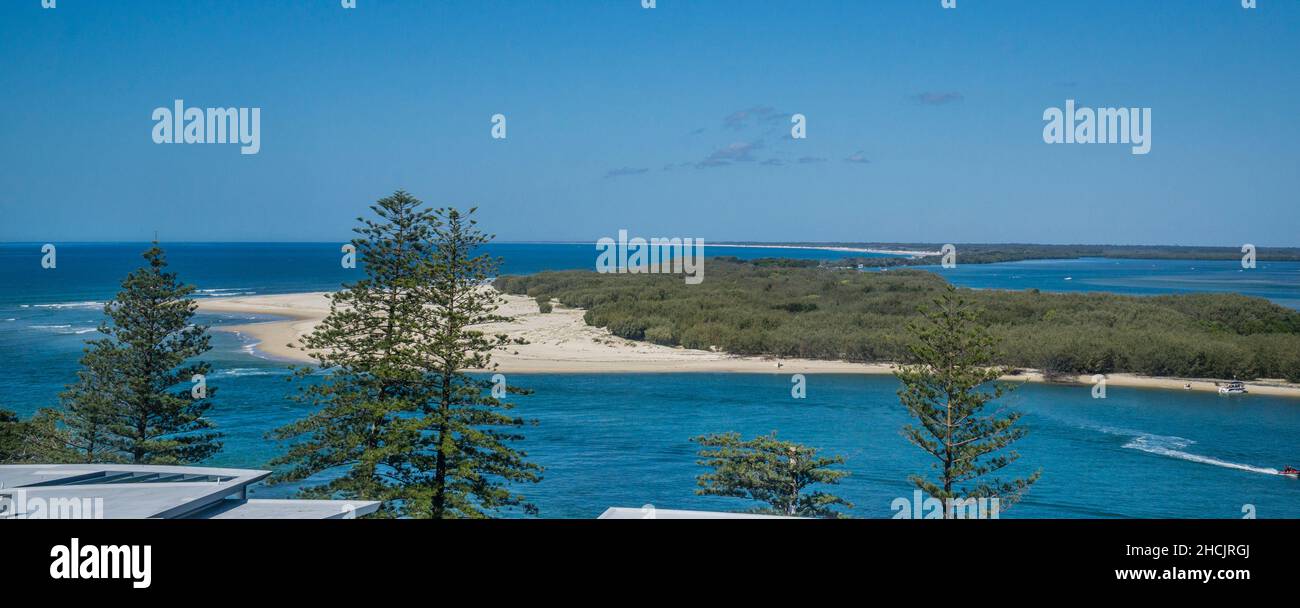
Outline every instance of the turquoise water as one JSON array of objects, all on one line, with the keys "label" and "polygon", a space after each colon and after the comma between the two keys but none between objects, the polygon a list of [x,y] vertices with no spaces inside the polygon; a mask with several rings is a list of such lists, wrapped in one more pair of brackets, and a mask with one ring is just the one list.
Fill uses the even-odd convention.
[{"label": "turquoise water", "polygon": [[[808,399],[790,399],[788,374],[668,374],[518,375],[510,382],[537,391],[518,400],[520,414],[540,421],[519,445],[547,469],[543,483],[521,488],[548,517],[593,517],[609,506],[737,510],[747,507],[741,500],[694,496],[695,459],[691,435],[732,430],[748,434],[771,432],[845,456],[849,476],[837,491],[857,505],[852,515],[889,518],[891,500],[911,496],[906,475],[925,471],[928,464],[898,433],[906,418],[896,399],[893,378],[843,375],[808,376]],[[1243,504],[1253,504],[1259,517],[1300,517],[1300,482],[1272,474],[1273,469],[1300,462],[1294,439],[1300,435],[1300,401],[1254,395],[1234,399],[1208,394],[1109,387],[1107,400],[1092,400],[1089,388],[1029,385],[1006,400],[1005,406],[1023,412],[1031,435],[1018,445],[1023,456],[1018,473],[1041,467],[1044,476],[1025,502],[1004,514],[1008,517],[1239,517]],[[0,403],[24,414],[55,403],[58,391],[74,377],[82,341],[93,336],[102,304],[139,259],[140,245],[68,245],[60,247],[57,270],[40,270],[40,244],[4,244],[0,250]],[[1169,293],[1190,290],[1243,290],[1294,306],[1300,292],[1300,264],[1261,263],[1249,285],[1225,262],[1079,260],[960,267],[942,272],[957,283],[976,287]],[[216,368],[208,383],[219,390],[212,416],[226,434],[226,448],[212,464],[262,467],[283,448],[263,438],[266,431],[306,414],[302,407],[282,397],[292,390],[283,364],[260,358],[234,334],[216,332],[208,359]],[[167,247],[175,270],[210,296],[332,289],[352,276],[339,267],[336,244],[186,244]],[[499,244],[492,251],[506,258],[505,273],[591,267],[595,250],[591,245]],[[838,260],[839,252],[708,247],[708,254],[746,257],[795,256]],[[249,315],[204,315],[204,321],[222,325],[258,318]],[[260,496],[288,496],[293,487],[257,488]]]}]

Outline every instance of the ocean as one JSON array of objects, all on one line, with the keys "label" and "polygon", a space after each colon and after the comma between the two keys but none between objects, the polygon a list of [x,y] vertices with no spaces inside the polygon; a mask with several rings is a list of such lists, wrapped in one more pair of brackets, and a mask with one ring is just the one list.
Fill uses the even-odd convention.
[{"label": "ocean", "polygon": [[[538,506],[543,517],[592,518],[609,506],[741,510],[751,505],[737,499],[695,496],[695,476],[700,474],[690,437],[735,429],[747,435],[772,432],[844,457],[849,476],[833,491],[856,504],[848,513],[858,517],[891,517],[893,500],[912,497],[907,475],[928,472],[928,461],[898,433],[907,418],[895,395],[897,383],[888,376],[809,375],[807,399],[791,399],[789,375],[766,374],[514,374],[510,383],[536,391],[517,400],[519,415],[537,420],[519,446],[546,469],[543,482],[516,488]],[[1089,387],[1025,385],[1004,400],[1005,407],[1022,412],[1030,435],[1016,445],[1022,457],[1009,473],[1043,472],[1024,502],[1003,513],[1002,517],[1240,517],[1248,504],[1260,518],[1300,517],[1300,481],[1273,474],[1281,466],[1300,463],[1292,438],[1300,436],[1300,400],[1254,395],[1240,397],[1111,386],[1104,400],[1091,399]],[[112,297],[124,275],[139,264],[144,244],[68,244],[59,246],[56,269],[41,269],[40,244],[0,244],[0,405],[23,414],[57,403],[58,392],[74,378],[83,341],[95,337],[103,302]],[[1152,294],[1203,291],[1239,291],[1300,308],[1300,263],[1259,262],[1259,268],[1242,272],[1236,262],[1085,259],[960,266],[935,270],[957,284],[976,288]],[[260,357],[251,344],[230,333],[214,332],[210,385],[218,390],[211,416],[225,435],[225,448],[210,465],[261,468],[285,447],[265,438],[266,431],[305,415],[305,408],[285,398],[293,389],[285,364]],[[200,297],[330,290],[357,276],[339,266],[339,244],[165,244],[173,270],[201,290]],[[490,245],[490,253],[504,257],[503,274],[594,266],[593,245],[505,243]],[[708,255],[839,259],[845,254],[831,251],[709,246]],[[258,316],[202,315],[202,322],[216,325],[246,323]],[[255,496],[291,496],[294,486],[258,486]]]}]

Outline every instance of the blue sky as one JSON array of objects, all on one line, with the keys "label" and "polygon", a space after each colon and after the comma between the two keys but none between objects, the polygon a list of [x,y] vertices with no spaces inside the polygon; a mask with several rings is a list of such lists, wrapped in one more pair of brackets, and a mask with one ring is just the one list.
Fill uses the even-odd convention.
[{"label": "blue sky", "polygon": [[[358,0],[356,10],[342,10],[337,0],[58,0],[56,10],[41,9],[40,0],[2,0],[0,18],[0,241],[143,240],[158,230],[164,240],[340,241],[369,202],[400,187],[436,205],[479,206],[484,226],[504,240],[589,240],[627,230],[636,235],[702,237],[711,240],[1003,242],[1300,245],[1297,99],[1300,90],[1300,2],[1259,0],[1259,9],[1243,10],[1238,0],[1114,1],[961,0],[949,11],[938,0],[660,1],[649,11],[636,0]],[[196,106],[261,107],[261,152],[242,156],[234,145],[157,145],[151,139],[151,112],[180,98]],[[1046,145],[1042,112],[1068,99],[1084,106],[1152,107],[1152,150],[1140,157],[1123,145]],[[808,139],[789,139],[790,113],[808,117]],[[491,139],[491,115],[507,116],[507,139]]]}]

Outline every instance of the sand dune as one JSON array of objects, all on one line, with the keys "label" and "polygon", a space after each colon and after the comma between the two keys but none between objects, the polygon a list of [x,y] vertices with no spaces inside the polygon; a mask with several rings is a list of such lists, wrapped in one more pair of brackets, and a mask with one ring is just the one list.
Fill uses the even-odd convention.
[{"label": "sand dune", "polygon": [[[613,373],[668,372],[820,373],[851,373],[890,374],[894,368],[892,364],[761,357],[740,357],[717,352],[663,346],[620,338],[601,328],[589,326],[583,321],[583,310],[556,305],[552,313],[539,313],[536,302],[527,297],[507,295],[500,313],[514,318],[514,322],[483,325],[482,330],[527,340],[527,344],[513,345],[492,355],[500,371],[508,373]],[[309,334],[328,313],[329,305],[326,292],[209,298],[199,300],[200,311],[277,315],[286,319],[220,327],[224,331],[237,332],[258,341],[255,350],[271,358],[295,362],[313,362],[299,346],[302,336]],[[1216,391],[1215,380],[1144,377],[1130,374],[1112,374],[1107,377],[1107,387],[1137,387],[1183,390],[1188,383],[1194,391]],[[1246,384],[1250,393],[1300,397],[1300,386],[1279,381],[1262,380]],[[1031,370],[1004,379],[1015,381],[1046,382],[1043,374]],[[1078,376],[1074,382],[1091,385],[1089,376]]]}]

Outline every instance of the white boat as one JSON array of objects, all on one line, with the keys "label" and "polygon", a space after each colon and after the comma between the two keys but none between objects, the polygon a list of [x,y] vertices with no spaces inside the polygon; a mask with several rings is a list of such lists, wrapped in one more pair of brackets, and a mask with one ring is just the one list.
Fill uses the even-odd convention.
[{"label": "white boat", "polygon": [[1245,394],[1248,392],[1243,382],[1235,381],[1218,387],[1219,394],[1224,395]]}]

